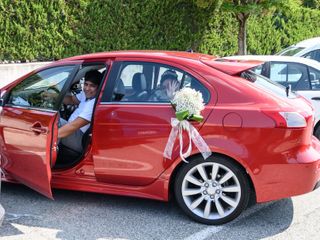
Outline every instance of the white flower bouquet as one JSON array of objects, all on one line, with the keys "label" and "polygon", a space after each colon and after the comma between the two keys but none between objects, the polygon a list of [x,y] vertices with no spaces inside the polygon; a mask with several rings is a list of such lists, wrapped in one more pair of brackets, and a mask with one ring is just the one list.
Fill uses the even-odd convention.
[{"label": "white flower bouquet", "polygon": [[176,92],[172,101],[172,105],[176,112],[176,116],[179,121],[186,120],[192,120],[200,122],[204,119],[201,115],[201,112],[204,108],[204,104],[203,100],[202,93],[191,88],[182,88],[182,89]]},{"label": "white flower bouquet", "polygon": [[[192,124],[189,123],[189,121],[195,121],[199,122],[203,121],[203,117],[201,116],[201,112],[204,108],[204,104],[203,99],[201,92],[195,90],[190,88],[183,88],[176,92],[173,99],[171,103],[175,111],[176,118],[172,118],[171,121],[172,130],[171,130],[169,138],[164,151],[164,157],[171,159],[172,155],[173,148],[176,137],[179,136],[180,150],[180,156],[183,161],[188,162],[186,158],[190,156],[192,149],[192,141],[201,153],[204,159],[208,158],[212,154],[208,146],[200,135],[196,128],[194,128]],[[189,142],[187,150],[184,154],[182,151],[184,147],[183,138],[182,134],[183,130],[187,131],[189,138]]]}]

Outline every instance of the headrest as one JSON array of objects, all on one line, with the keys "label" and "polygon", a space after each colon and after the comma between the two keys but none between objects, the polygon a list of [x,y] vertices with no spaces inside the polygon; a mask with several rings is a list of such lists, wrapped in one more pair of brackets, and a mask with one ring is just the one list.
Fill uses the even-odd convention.
[{"label": "headrest", "polygon": [[118,79],[118,80],[115,87],[114,92],[118,94],[123,94],[124,96],[125,92],[125,87],[123,82],[122,79]]},{"label": "headrest", "polygon": [[142,73],[135,73],[133,76],[132,82],[132,86],[135,91],[141,91],[146,90],[147,87],[145,75]]}]

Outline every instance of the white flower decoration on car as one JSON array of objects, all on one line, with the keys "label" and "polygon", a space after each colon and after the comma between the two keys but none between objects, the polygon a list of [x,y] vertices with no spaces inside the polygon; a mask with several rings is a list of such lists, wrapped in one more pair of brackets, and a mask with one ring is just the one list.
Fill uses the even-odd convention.
[{"label": "white flower decoration on car", "polygon": [[[203,98],[201,92],[195,90],[190,88],[184,88],[176,92],[171,103],[176,112],[176,118],[172,118],[171,121],[172,130],[171,130],[169,138],[164,151],[164,157],[171,159],[172,155],[173,146],[176,138],[179,134],[180,156],[183,161],[187,162],[186,158],[190,156],[192,149],[192,141],[201,153],[204,159],[208,158],[212,154],[208,146],[200,135],[196,128],[194,128],[192,124],[189,123],[190,120],[201,122],[203,119],[201,112],[204,108],[204,103]],[[186,152],[184,153],[182,152],[183,146],[183,136],[182,134],[183,130],[187,131],[189,138],[189,144]]]}]

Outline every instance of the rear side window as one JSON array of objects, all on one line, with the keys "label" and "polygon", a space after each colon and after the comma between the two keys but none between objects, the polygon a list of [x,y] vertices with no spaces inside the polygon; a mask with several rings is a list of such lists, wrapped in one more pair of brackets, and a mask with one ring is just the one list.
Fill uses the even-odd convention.
[{"label": "rear side window", "polygon": [[281,83],[285,83],[287,80],[287,64],[279,63],[272,63],[270,66],[270,79],[272,79],[274,81]]},{"label": "rear side window", "polygon": [[[242,73],[241,76],[242,77],[248,80],[253,83],[267,92],[273,93],[274,94],[280,97],[286,98],[288,97],[291,98],[296,98],[297,96],[296,94],[291,91],[289,91],[283,86],[267,78],[260,75],[258,75],[252,71],[249,70]],[[287,96],[287,92],[288,92],[288,96]]]},{"label": "rear side window", "polygon": [[188,87],[196,90],[202,93],[203,99],[205,103],[208,103],[210,99],[210,95],[208,89],[205,88],[201,82],[192,76],[187,74],[186,75],[183,83],[183,87]]},{"label": "rear side window", "polygon": [[314,51],[312,51],[304,55],[303,57],[310,59],[312,59],[320,62],[320,49]]},{"label": "rear side window", "polygon": [[310,86],[307,66],[303,65],[304,64],[292,63],[285,63],[271,62],[270,67],[270,79],[279,83],[282,85],[287,86],[291,85],[292,90],[309,90]]},{"label": "rear side window", "polygon": [[117,62],[112,68],[108,82],[114,82],[114,86],[111,86],[112,92],[108,93],[108,89],[104,92],[103,101],[135,103],[169,103],[173,95],[169,96],[167,91],[168,85],[175,84],[174,92],[184,87],[189,87],[201,92],[205,103],[209,103],[210,96],[209,92],[200,81],[185,71],[169,65],[150,62]]}]

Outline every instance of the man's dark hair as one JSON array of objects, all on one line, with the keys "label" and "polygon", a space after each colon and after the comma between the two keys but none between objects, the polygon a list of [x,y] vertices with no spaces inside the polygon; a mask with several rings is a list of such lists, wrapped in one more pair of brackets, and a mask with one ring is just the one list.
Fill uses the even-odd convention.
[{"label": "man's dark hair", "polygon": [[98,86],[100,85],[103,75],[97,70],[92,70],[85,73],[85,81],[89,81],[93,83]]}]

